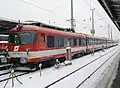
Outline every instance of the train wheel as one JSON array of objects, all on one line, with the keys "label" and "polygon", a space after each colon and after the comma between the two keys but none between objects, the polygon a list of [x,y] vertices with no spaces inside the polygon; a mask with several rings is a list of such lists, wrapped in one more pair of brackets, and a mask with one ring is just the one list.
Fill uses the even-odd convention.
[{"label": "train wheel", "polygon": [[58,61],[61,63],[65,61],[66,59],[66,57],[60,57],[62,58],[58,58]]},{"label": "train wheel", "polygon": [[49,66],[54,66],[55,62],[55,59],[53,59],[51,60],[42,62],[42,68],[51,67]]},{"label": "train wheel", "polygon": [[30,64],[29,66],[31,71],[35,71],[39,69],[39,63],[33,63],[35,64]]},{"label": "train wheel", "polygon": [[48,66],[54,66],[56,62],[56,60],[54,59],[49,61],[48,62]]}]

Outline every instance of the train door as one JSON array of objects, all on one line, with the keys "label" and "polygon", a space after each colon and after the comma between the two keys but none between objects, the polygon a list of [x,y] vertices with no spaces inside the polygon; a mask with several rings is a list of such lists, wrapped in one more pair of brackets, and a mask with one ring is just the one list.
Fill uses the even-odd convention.
[{"label": "train door", "polygon": [[41,33],[40,41],[41,41],[40,45],[41,49],[44,49],[46,47],[45,44],[46,46],[45,41],[45,34],[43,33]]}]

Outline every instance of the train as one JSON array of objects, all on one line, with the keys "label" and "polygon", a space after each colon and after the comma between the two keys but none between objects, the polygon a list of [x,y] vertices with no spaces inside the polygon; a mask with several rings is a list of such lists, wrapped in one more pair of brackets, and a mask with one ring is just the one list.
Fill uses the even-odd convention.
[{"label": "train", "polygon": [[91,52],[94,50],[95,51],[100,50],[104,48],[108,48],[114,46],[118,44],[118,42],[114,40],[102,37],[99,37],[81,33],[77,33],[64,30],[64,31],[54,29],[56,28],[47,27],[32,25],[25,25],[21,24],[23,25],[19,25],[14,28],[10,30],[9,35],[9,42],[8,51],[9,59],[9,63],[12,63],[18,66],[26,66],[31,68],[38,68],[39,64],[40,63],[44,64],[53,65],[57,58],[60,62],[64,62],[66,59],[66,47],[71,47],[71,53],[72,57]]},{"label": "train", "polygon": [[0,52],[6,52],[8,45],[8,36],[10,35],[0,35]]},{"label": "train", "polygon": [[4,64],[8,62],[6,56],[7,56],[8,44],[8,39],[9,35],[1,34],[0,35],[0,64]]}]

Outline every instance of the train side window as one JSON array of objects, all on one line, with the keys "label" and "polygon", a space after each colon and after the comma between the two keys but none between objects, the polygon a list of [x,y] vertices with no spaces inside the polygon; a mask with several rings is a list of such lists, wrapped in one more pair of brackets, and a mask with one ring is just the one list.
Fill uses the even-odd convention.
[{"label": "train side window", "polygon": [[95,44],[94,43],[94,39],[91,39],[91,45]]},{"label": "train side window", "polygon": [[85,38],[82,38],[81,41],[81,45],[84,45],[82,46],[86,45],[86,42]]},{"label": "train side window", "polygon": [[101,44],[101,40],[99,40],[99,44]]},{"label": "train side window", "polygon": [[97,44],[98,46],[99,44],[99,39]]},{"label": "train side window", "polygon": [[81,45],[81,38],[79,38],[79,45]]},{"label": "train side window", "polygon": [[96,38],[96,46],[98,44],[98,40]]},{"label": "train side window", "polygon": [[89,45],[93,44],[92,43],[92,41],[89,37]]},{"label": "train side window", "polygon": [[83,38],[81,38],[81,45],[83,45]]},{"label": "train side window", "polygon": [[99,44],[101,44],[101,40],[99,40]]},{"label": "train side window", "polygon": [[100,44],[100,40],[98,40],[98,46]]},{"label": "train side window", "polygon": [[100,39],[101,43],[102,45],[103,43],[102,39],[101,41]]},{"label": "train side window", "polygon": [[98,45],[98,41],[99,42],[97,38],[97,44],[95,45]]},{"label": "train side window", "polygon": [[73,38],[68,38],[68,43],[69,41],[70,46],[73,46]]},{"label": "train side window", "polygon": [[45,34],[41,34],[41,40],[43,44],[45,41]]},{"label": "train side window", "polygon": [[96,45],[96,39],[92,40],[94,41],[94,45]]},{"label": "train side window", "polygon": [[89,45],[89,40],[90,39],[86,38],[86,45]]},{"label": "train side window", "polygon": [[64,37],[59,36],[55,36],[55,47],[64,47]]},{"label": "train side window", "polygon": [[91,45],[91,39],[89,37],[89,45]]},{"label": "train side window", "polygon": [[94,44],[93,43],[93,39],[90,39],[90,45]]},{"label": "train side window", "polygon": [[97,40],[96,38],[95,43],[97,46]]},{"label": "train side window", "polygon": [[54,47],[54,36],[47,36],[47,47],[49,48]]},{"label": "train side window", "polygon": [[84,38],[84,46],[86,46],[86,38]]},{"label": "train side window", "polygon": [[79,46],[79,39],[77,37],[77,46]]},{"label": "train side window", "polygon": [[90,39],[89,37],[87,43],[88,41],[88,45],[90,45]]},{"label": "train side window", "polygon": [[77,44],[77,38],[74,38],[73,41],[73,45],[76,46]]}]

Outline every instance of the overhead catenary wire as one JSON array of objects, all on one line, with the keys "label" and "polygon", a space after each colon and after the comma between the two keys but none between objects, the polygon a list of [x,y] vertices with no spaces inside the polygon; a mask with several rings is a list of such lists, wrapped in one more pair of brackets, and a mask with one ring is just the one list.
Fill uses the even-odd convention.
[{"label": "overhead catenary wire", "polygon": [[[85,0],[83,0],[90,8],[91,10],[92,6]],[[103,18],[102,17],[103,16],[99,16],[101,15],[95,10],[94,10],[98,17]],[[103,19],[103,21],[107,23],[108,25],[109,23],[105,20]],[[92,0],[91,1],[93,2]],[[92,2],[90,2],[90,3],[91,3]],[[95,3],[96,2],[94,2],[94,3]],[[98,5],[97,4],[97,6],[98,6]],[[100,18],[98,18],[98,19],[99,19]]]},{"label": "overhead catenary wire", "polygon": [[[82,0],[90,7],[90,10],[92,8],[91,1],[95,4],[97,5],[97,7],[99,6],[94,2],[92,1],[94,0],[90,0],[90,5],[86,0]],[[103,17],[95,10],[95,13],[98,15],[96,15],[99,20]],[[109,25],[110,23],[104,19],[102,19],[105,23]],[[99,8],[99,9],[103,11],[100,7]],[[105,31],[108,32],[106,29],[105,27]],[[109,29],[108,28],[108,30],[109,30]]]},{"label": "overhead catenary wire", "polygon": [[[91,1],[103,12],[104,12],[102,8],[99,7],[97,3],[93,0]],[[100,17],[99,13],[97,11],[97,13],[99,16]],[[104,21],[109,24],[105,19]]]},{"label": "overhead catenary wire", "polygon": [[30,5],[40,9],[40,10],[50,13],[52,13],[52,11],[48,9],[45,9],[39,6],[29,2],[22,0],[18,0],[22,2]]}]

